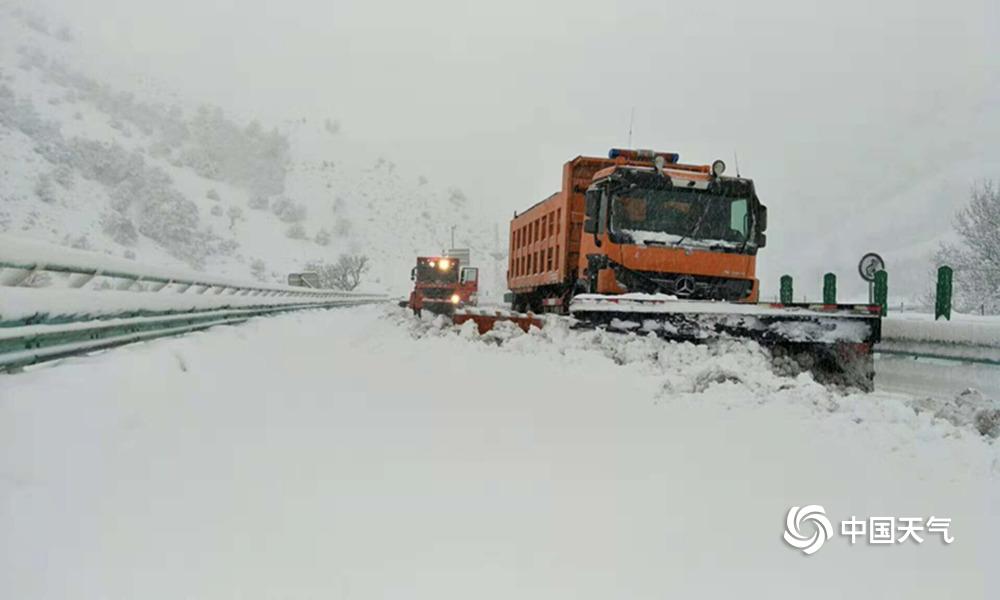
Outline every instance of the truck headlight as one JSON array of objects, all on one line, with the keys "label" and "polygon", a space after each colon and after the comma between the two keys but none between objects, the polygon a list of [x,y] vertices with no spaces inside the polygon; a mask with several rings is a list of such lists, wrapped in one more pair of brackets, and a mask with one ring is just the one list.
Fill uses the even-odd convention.
[{"label": "truck headlight", "polygon": [[443,259],[439,261],[438,265],[441,270],[447,270],[449,269],[451,265],[449,260]]},{"label": "truck headlight", "polygon": [[453,294],[450,299],[451,303],[454,304],[458,304],[461,300],[460,296],[457,294]]}]

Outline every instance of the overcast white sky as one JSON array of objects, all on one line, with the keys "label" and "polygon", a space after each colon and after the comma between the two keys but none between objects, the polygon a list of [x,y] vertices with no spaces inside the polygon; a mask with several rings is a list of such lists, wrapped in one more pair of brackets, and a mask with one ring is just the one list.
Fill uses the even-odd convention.
[{"label": "overcast white sky", "polygon": [[[877,168],[906,172],[931,155],[942,161],[982,159],[980,147],[967,147],[968,139],[999,128],[995,105],[1000,82],[1000,2],[993,0],[912,1],[816,0],[677,2],[666,0],[615,2],[511,0],[478,3],[454,0],[408,1],[274,0],[38,0],[77,24],[89,47],[136,73],[144,70],[190,98],[212,102],[271,123],[302,116],[339,118],[346,134],[441,183],[453,181],[500,218],[556,190],[561,163],[578,154],[603,154],[612,145],[624,145],[630,109],[635,108],[633,146],[678,151],[684,159],[702,163],[739,154],[743,174],[756,179],[759,193],[772,208],[772,260],[778,269],[791,263],[797,240],[813,238],[835,200],[859,211],[878,201],[842,181],[871,181]],[[964,197],[934,218],[952,214]],[[985,163],[1000,166],[999,149]],[[958,146],[965,155],[940,155]]]}]

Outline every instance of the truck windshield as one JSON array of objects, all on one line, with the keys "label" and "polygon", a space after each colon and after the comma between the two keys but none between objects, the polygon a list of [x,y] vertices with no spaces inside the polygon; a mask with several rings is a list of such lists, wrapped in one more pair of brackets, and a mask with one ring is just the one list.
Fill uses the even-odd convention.
[{"label": "truck windshield", "polygon": [[750,235],[749,201],[745,198],[728,197],[697,190],[632,188],[612,195],[611,208],[611,229],[617,233],[629,236],[633,243],[670,245],[684,243],[693,245],[716,246],[739,248],[746,244]]},{"label": "truck windshield", "polygon": [[417,266],[416,280],[421,283],[432,283],[449,284],[458,282],[459,272],[458,262],[454,260],[448,260],[442,261],[438,259],[419,260]]}]

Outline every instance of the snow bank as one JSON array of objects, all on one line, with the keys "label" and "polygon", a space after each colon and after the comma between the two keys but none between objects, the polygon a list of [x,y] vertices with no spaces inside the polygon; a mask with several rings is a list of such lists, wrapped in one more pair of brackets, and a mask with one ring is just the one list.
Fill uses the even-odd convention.
[{"label": "snow bank", "polygon": [[882,332],[883,339],[897,341],[911,341],[976,345],[1000,349],[1000,318],[965,319],[950,321],[942,320],[938,321],[908,317],[890,317],[883,320]]},{"label": "snow bank", "polygon": [[[725,339],[703,344],[669,341],[639,332],[632,334],[599,330],[574,330],[566,319],[547,317],[542,329],[532,328],[528,335],[510,322],[498,322],[495,329],[481,336],[472,321],[455,328],[445,317],[416,321],[403,311],[393,310],[394,318],[415,337],[455,337],[497,346],[505,351],[521,354],[572,357],[593,354],[603,356],[618,366],[636,366],[642,375],[656,379],[663,395],[701,394],[718,385],[727,384],[743,389],[762,401],[814,406],[825,412],[860,410],[866,417],[870,415],[871,405],[885,404],[892,415],[900,411],[913,413],[912,426],[919,428],[928,424],[927,419],[942,419],[952,424],[991,437],[1000,437],[1000,426],[992,422],[1000,419],[1000,403],[971,389],[954,398],[936,400],[922,396],[898,398],[879,394],[842,393],[819,384],[792,362],[774,360],[769,351],[754,341]],[[957,403],[961,409],[948,408]]]}]

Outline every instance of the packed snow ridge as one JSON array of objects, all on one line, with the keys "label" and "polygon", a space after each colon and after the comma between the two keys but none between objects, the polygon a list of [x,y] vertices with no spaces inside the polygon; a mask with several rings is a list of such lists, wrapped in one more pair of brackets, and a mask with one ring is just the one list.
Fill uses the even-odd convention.
[{"label": "packed snow ridge", "polygon": [[973,431],[989,439],[1000,438],[1000,403],[970,388],[954,398],[944,400],[879,392],[867,394],[850,390],[834,389],[817,383],[808,372],[802,372],[793,364],[774,359],[768,350],[752,340],[723,339],[701,344],[663,340],[655,335],[573,329],[567,319],[547,318],[543,329],[533,328],[527,334],[511,322],[499,321],[493,330],[481,335],[472,321],[456,327],[444,316],[416,319],[399,307],[387,307],[388,316],[415,338],[439,338],[489,346],[497,352],[533,355],[556,355],[566,363],[577,363],[596,354],[638,377],[658,379],[657,402],[674,397],[696,402],[721,402],[731,405],[775,403],[807,408],[819,414],[828,414],[860,424],[871,420],[903,424],[931,435],[950,436]]}]

